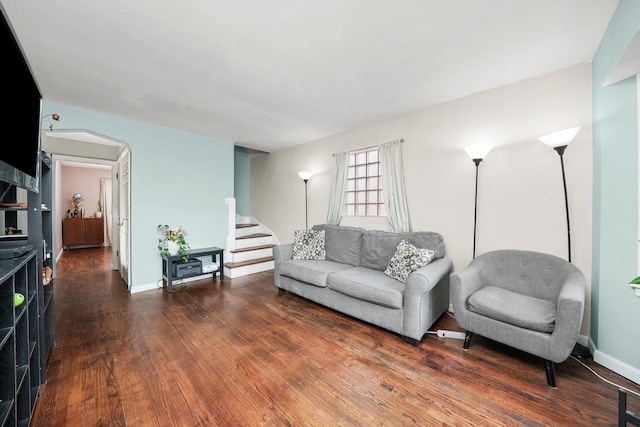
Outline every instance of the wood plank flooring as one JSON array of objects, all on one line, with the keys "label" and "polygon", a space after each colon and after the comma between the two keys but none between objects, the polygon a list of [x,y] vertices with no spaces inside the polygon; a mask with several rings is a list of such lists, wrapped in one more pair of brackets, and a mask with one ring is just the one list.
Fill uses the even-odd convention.
[{"label": "wood plank flooring", "polygon": [[[416,348],[405,343],[400,337],[274,288],[272,271],[220,282],[208,279],[175,286],[172,295],[161,288],[129,295],[117,271],[110,270],[111,255],[108,249],[96,248],[67,251],[58,264],[58,274],[55,281],[56,343],[48,361],[47,378],[35,410],[32,426],[505,426],[617,426],[617,388],[600,380],[572,358],[556,366],[557,389],[547,387],[542,360],[476,336],[466,352],[460,340],[428,334]],[[639,386],[605,369],[589,359],[585,362],[606,379],[639,392]],[[460,330],[452,316],[445,314],[432,329]],[[640,413],[640,397],[629,395],[629,409]]]}]

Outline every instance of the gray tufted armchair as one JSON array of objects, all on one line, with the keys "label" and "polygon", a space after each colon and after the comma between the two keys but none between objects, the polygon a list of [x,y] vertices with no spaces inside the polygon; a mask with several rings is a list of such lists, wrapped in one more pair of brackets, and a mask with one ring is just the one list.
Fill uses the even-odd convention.
[{"label": "gray tufted armchair", "polygon": [[560,363],[568,358],[576,344],[583,317],[586,285],[583,273],[576,266],[561,258],[543,253],[519,250],[499,250],[479,255],[465,268],[450,275],[451,297],[456,319],[460,327],[467,330],[463,348],[468,349],[473,333],[477,334],[529,353],[544,359],[547,382],[550,387],[555,387],[554,363]]}]

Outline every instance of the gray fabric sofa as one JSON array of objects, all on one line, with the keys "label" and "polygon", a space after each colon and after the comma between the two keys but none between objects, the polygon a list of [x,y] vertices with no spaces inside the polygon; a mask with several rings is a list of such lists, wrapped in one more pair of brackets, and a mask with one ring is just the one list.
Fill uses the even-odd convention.
[{"label": "gray fabric sofa", "polygon": [[576,266],[557,256],[538,252],[521,250],[498,250],[479,255],[466,267],[451,274],[451,296],[455,317],[460,327],[467,330],[464,348],[468,348],[473,333],[477,334],[529,353],[544,359],[548,385],[555,388],[554,363],[564,362],[575,347],[583,318],[586,284],[584,275]]},{"label": "gray fabric sofa", "polygon": [[[449,308],[449,275],[453,264],[445,254],[445,248],[442,236],[434,232],[418,232],[396,233],[344,226],[323,224],[315,225],[312,230],[325,230],[326,260],[293,260],[293,244],[278,245],[274,249],[274,279],[276,287],[398,334],[408,343],[416,346],[430,326]],[[402,239],[419,248],[432,249],[435,253],[430,263],[411,273],[404,283],[383,273]]]}]

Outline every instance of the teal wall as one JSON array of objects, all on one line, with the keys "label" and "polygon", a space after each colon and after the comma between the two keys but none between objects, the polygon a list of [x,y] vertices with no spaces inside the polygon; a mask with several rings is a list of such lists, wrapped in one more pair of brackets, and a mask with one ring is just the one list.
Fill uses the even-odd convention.
[{"label": "teal wall", "polygon": [[235,146],[234,185],[234,189],[236,201],[236,214],[243,216],[250,216],[250,159],[248,150],[243,147]]},{"label": "teal wall", "polygon": [[130,223],[132,292],[161,280],[161,260],[157,248],[158,239],[157,224],[166,224],[173,226],[184,225],[186,229],[186,240],[193,248],[213,246],[226,247],[228,208],[224,199],[234,196],[234,147],[233,142],[193,134],[45,101],[43,105],[42,114],[60,113],[60,121],[56,123],[56,129],[85,129],[124,142],[131,148],[131,214]]},{"label": "teal wall", "polygon": [[610,22],[592,63],[593,93],[593,239],[591,315],[591,338],[597,350],[636,369],[640,369],[640,352],[637,347],[640,342],[640,300],[628,284],[638,273],[638,114],[637,81],[635,76],[606,87],[602,87],[603,82],[640,28],[640,0],[621,0]]}]

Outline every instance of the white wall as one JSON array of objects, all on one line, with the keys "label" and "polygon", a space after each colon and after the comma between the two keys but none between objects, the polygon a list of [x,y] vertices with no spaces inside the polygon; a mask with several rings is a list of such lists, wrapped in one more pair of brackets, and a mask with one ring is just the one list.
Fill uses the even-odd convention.
[{"label": "white wall", "polygon": [[[571,216],[572,242],[572,261],[587,276],[587,302],[590,298],[591,247],[592,141],[591,122],[591,73],[589,63],[537,78],[527,80],[347,131],[299,146],[251,159],[251,214],[272,230],[283,243],[293,242],[293,230],[305,227],[304,185],[296,173],[302,169],[316,173],[308,183],[309,225],[325,222],[334,160],[332,154],[376,145],[404,137],[403,153],[409,205],[413,230],[437,231],[444,235],[447,255],[453,259],[455,271],[465,266],[472,260],[475,166],[464,151],[464,147],[487,142],[495,147],[480,166],[476,254],[503,248],[530,249],[567,257],[567,235],[560,161],[557,153],[537,140],[539,136],[573,126],[583,127],[564,154]],[[349,218],[342,221],[341,225],[358,225],[368,229],[389,229],[383,219]],[[589,314],[587,310],[581,334],[589,335]]]}]

